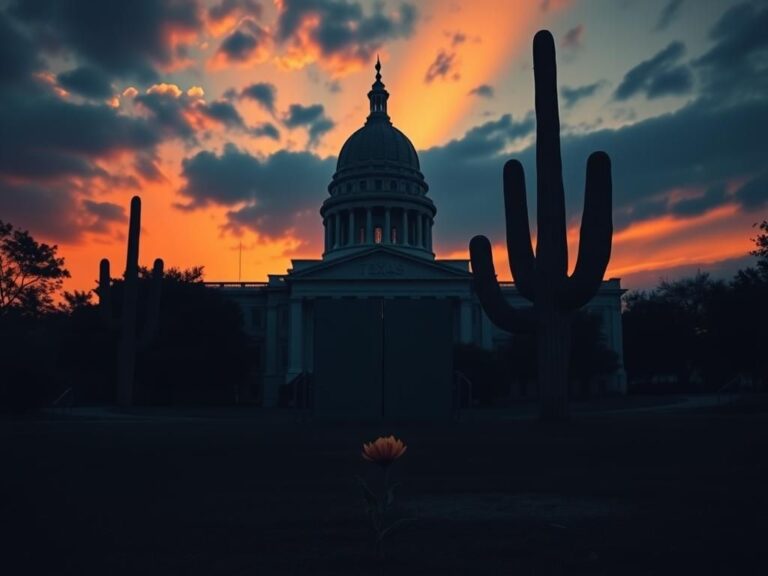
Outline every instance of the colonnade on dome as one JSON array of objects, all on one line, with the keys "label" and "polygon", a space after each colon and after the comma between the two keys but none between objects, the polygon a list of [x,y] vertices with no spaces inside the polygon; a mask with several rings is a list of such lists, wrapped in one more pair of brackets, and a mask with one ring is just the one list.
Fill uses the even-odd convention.
[{"label": "colonnade on dome", "polygon": [[432,237],[433,217],[428,208],[416,208],[394,202],[383,204],[373,204],[369,202],[358,202],[333,208],[326,213],[323,221],[325,232],[325,254],[344,249],[379,244],[386,244],[412,248],[432,253]]}]

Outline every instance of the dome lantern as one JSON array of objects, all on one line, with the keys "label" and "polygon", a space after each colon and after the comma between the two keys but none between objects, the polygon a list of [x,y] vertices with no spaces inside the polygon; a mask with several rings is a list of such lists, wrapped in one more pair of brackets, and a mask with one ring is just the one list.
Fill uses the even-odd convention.
[{"label": "dome lantern", "polygon": [[376,72],[375,81],[372,85],[371,89],[368,93],[370,105],[370,113],[367,119],[367,123],[379,121],[390,121],[387,111],[387,101],[390,94],[386,91],[385,86],[381,81],[381,63],[377,54],[377,61],[375,66]]}]

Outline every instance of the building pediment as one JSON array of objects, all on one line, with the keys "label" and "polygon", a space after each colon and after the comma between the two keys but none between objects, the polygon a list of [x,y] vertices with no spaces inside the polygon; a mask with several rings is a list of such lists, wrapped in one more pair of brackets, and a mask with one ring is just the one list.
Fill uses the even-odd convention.
[{"label": "building pediment", "polygon": [[300,268],[289,273],[287,279],[291,281],[300,280],[353,280],[357,281],[418,280],[452,280],[471,279],[471,274],[454,261],[429,260],[400,252],[396,249],[379,246],[336,259],[320,261],[309,266],[305,260]]}]

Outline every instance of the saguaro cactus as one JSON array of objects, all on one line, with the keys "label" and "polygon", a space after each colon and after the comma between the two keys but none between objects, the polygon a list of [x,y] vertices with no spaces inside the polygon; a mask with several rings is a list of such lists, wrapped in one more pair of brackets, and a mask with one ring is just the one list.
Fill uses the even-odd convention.
[{"label": "saguaro cactus", "polygon": [[518,292],[534,304],[532,317],[514,308],[504,300],[495,275],[490,242],[483,236],[475,236],[469,244],[475,286],[482,305],[492,322],[506,331],[521,332],[535,328],[537,335],[540,403],[540,417],[545,420],[564,420],[568,418],[568,369],[571,315],[590,300],[600,287],[610,257],[612,234],[612,191],[610,159],[604,151],[591,154],[587,163],[584,210],[582,218],[578,259],[573,274],[569,277],[564,194],[561,163],[554,38],[549,31],[542,30],[535,35],[533,45],[537,134],[536,153],[537,175],[537,240],[535,257],[531,242],[523,167],[518,160],[510,160],[504,165],[503,179],[509,264]]},{"label": "saguaro cactus", "polygon": [[102,318],[109,327],[119,327],[121,333],[118,351],[118,379],[117,396],[118,404],[122,407],[130,406],[133,402],[133,387],[136,349],[149,343],[157,326],[164,264],[162,259],[158,258],[154,262],[152,274],[152,285],[146,320],[140,337],[137,333],[138,269],[141,210],[141,200],[137,195],[131,199],[127,257],[123,293],[122,315],[119,320],[115,320],[111,304],[111,291],[110,264],[108,259],[102,259],[100,263],[99,288],[99,304]]}]

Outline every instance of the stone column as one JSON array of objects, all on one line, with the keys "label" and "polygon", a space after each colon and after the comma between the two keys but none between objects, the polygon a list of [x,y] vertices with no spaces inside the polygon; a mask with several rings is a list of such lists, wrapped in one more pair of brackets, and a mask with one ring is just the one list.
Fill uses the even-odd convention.
[{"label": "stone column", "polygon": [[469,344],[473,342],[472,309],[473,305],[472,300],[466,299],[462,299],[460,302],[460,342],[464,344]]},{"label": "stone column", "polygon": [[404,207],[403,211],[402,224],[403,231],[402,229],[402,238],[401,243],[404,245],[408,245],[408,211]]},{"label": "stone column", "polygon": [[493,350],[493,333],[494,327],[487,315],[482,309],[480,309],[481,319],[481,345],[485,350]]},{"label": "stone column", "polygon": [[383,243],[387,244],[391,243],[391,227],[390,212],[390,208],[386,206],[385,211],[384,229],[383,238]]},{"label": "stone column", "polygon": [[433,234],[433,220],[431,216],[427,216],[427,247],[431,253],[433,244],[432,232]]},{"label": "stone column", "polygon": [[347,245],[351,245],[355,244],[355,226],[354,209],[350,209],[348,217],[348,240]]},{"label": "stone column", "polygon": [[265,354],[265,369],[263,387],[263,406],[268,407],[276,407],[278,403],[279,387],[281,383],[278,377],[278,343],[277,308],[275,302],[268,302],[266,313]]},{"label": "stone column", "polygon": [[371,208],[366,208],[366,244],[373,244],[373,229],[372,216],[372,212]]},{"label": "stone column", "polygon": [[613,378],[612,387],[612,392],[624,395],[627,393],[627,375],[624,367],[623,350],[623,337],[621,313],[621,301],[608,308],[608,324],[610,325],[608,337],[606,338],[610,343],[610,347],[617,355],[617,359],[618,367]]},{"label": "stone column", "polygon": [[417,236],[416,245],[419,247],[423,247],[424,243],[423,242],[423,215],[419,213],[416,214],[417,219],[416,224],[417,224],[416,235]]},{"label": "stone column", "polygon": [[340,246],[340,213],[336,212],[334,215],[334,240],[333,244],[334,248]]},{"label": "stone column", "polygon": [[296,298],[291,300],[290,304],[289,331],[289,363],[286,375],[286,383],[289,382],[303,371],[303,303],[301,299]]}]

